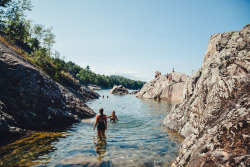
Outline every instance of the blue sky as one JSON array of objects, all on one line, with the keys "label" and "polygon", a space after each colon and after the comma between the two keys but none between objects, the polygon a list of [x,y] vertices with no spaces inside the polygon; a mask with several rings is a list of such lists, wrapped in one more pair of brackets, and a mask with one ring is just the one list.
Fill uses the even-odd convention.
[{"label": "blue sky", "polygon": [[32,20],[34,24],[43,24],[47,27],[53,26],[53,32],[56,36],[56,43],[54,48],[60,52],[61,56],[65,56],[66,61],[70,60],[83,67],[90,66],[91,70],[97,73],[108,75],[113,74],[122,75],[134,79],[148,81],[153,79],[155,70],[157,70],[165,74],[175,68],[175,71],[185,73],[191,76],[192,70],[196,71],[201,66],[206,50],[209,38],[213,34],[226,32],[240,29],[247,24],[250,24],[250,0],[211,0],[207,1],[195,0],[186,1],[185,0],[96,0],[32,0],[33,11],[26,14]]}]

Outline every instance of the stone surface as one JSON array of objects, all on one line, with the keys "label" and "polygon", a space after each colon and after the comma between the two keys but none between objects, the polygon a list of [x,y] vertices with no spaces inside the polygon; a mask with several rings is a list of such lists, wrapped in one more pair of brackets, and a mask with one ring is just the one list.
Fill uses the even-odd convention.
[{"label": "stone surface", "polygon": [[129,94],[136,94],[141,90],[134,90],[136,91],[133,91]]},{"label": "stone surface", "polygon": [[249,146],[250,136],[250,108],[250,73],[250,24],[239,31],[216,34],[211,37],[208,45],[208,49],[201,68],[191,76],[190,80],[184,85],[184,94],[186,98],[183,102],[174,106],[171,113],[164,119],[163,126],[176,131],[183,136],[186,137],[181,146],[178,157],[172,166],[188,166],[192,167],[203,166],[250,166],[250,150]]},{"label": "stone surface", "polygon": [[28,130],[57,130],[63,128],[72,123],[79,121],[83,118],[93,117],[95,114],[84,102],[90,99],[98,98],[99,95],[90,90],[79,82],[75,82],[65,79],[66,80],[61,82],[66,85],[66,87],[59,84],[52,79],[40,69],[34,66],[7,46],[0,42],[0,131],[1,141],[4,137],[8,139],[8,136],[22,133]]},{"label": "stone surface", "polygon": [[[141,98],[156,99],[159,97],[160,97],[160,99],[172,101],[177,102],[182,102],[185,97],[183,94],[184,83],[188,80],[189,77],[186,75],[181,73],[173,72],[172,73],[172,81],[168,81],[170,80],[164,75],[162,75],[157,78],[152,80],[144,85],[140,91],[138,92],[136,96]],[[181,77],[182,82],[178,82]]]},{"label": "stone surface", "polygon": [[126,88],[121,85],[117,86],[114,86],[110,91],[111,94],[121,94],[119,95],[129,94],[128,89]]},{"label": "stone surface", "polygon": [[101,90],[102,88],[100,86],[92,84],[89,84],[87,85],[90,90]]}]

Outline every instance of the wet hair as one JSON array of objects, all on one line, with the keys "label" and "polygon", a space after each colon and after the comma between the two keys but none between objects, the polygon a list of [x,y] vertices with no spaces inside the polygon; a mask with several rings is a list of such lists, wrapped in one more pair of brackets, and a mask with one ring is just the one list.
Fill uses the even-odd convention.
[{"label": "wet hair", "polygon": [[114,109],[113,112],[115,113]]},{"label": "wet hair", "polygon": [[103,116],[103,108],[101,108],[100,107],[99,112],[101,115],[101,119]]}]

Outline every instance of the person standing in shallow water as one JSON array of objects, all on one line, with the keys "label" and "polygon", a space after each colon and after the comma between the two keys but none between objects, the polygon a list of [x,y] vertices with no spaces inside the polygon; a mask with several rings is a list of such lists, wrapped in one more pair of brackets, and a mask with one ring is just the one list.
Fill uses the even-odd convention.
[{"label": "person standing in shallow water", "polygon": [[103,115],[103,108],[100,108],[99,111],[99,115],[96,116],[96,120],[93,130],[95,130],[96,125],[97,127],[97,133],[98,137],[104,137],[105,135],[105,131],[107,128],[107,117],[104,113]]}]

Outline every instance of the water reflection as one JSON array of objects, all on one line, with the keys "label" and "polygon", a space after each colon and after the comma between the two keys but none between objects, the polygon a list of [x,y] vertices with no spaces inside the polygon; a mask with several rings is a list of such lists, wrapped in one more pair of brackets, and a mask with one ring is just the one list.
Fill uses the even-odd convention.
[{"label": "water reflection", "polygon": [[[29,134],[21,138],[13,143],[0,147],[0,166],[30,166],[35,165],[40,163],[39,161],[35,161],[37,160],[39,156],[43,155],[48,154],[56,150],[56,148],[51,144],[54,142],[58,142],[59,138],[63,138],[64,134],[63,133],[43,132],[34,132],[36,133]],[[40,161],[45,160],[45,161],[49,161],[50,157],[47,158],[41,159],[40,160]]]},{"label": "water reflection", "polygon": [[97,137],[96,139],[94,136],[93,141],[93,143],[96,148],[96,152],[98,156],[97,160],[98,159],[99,161],[103,160],[101,159],[105,157],[104,156],[105,152],[106,154],[107,144],[106,136],[105,136],[101,138]]},{"label": "water reflection", "polygon": [[[31,146],[33,143],[41,148],[41,152],[36,148],[26,148],[17,153],[21,156],[25,153],[28,157],[31,154],[37,155],[32,160],[32,164],[25,163],[26,166],[38,165],[43,166],[113,166],[170,166],[170,162],[176,158],[181,140],[177,134],[170,132],[165,129],[161,130],[161,126],[164,119],[170,111],[173,104],[167,102],[135,98],[133,95],[121,96],[110,95],[108,90],[99,90],[101,95],[109,96],[109,98],[94,100],[87,103],[87,105],[95,111],[98,112],[99,108],[103,107],[106,115],[111,115],[112,110],[115,110],[117,115],[120,120],[114,123],[108,122],[108,129],[106,133],[106,138],[98,139],[95,131],[92,130],[93,126],[95,122],[95,118],[84,120],[81,122],[75,124],[70,128],[67,131],[70,135],[63,134],[64,138],[58,136],[58,140],[53,140],[52,142],[46,141],[46,145],[40,144],[41,140],[35,140],[24,145]],[[15,155],[8,156],[8,158],[13,164],[7,164],[12,167],[16,160]],[[11,145],[11,148],[16,147],[20,150],[20,144]],[[2,154],[0,154],[0,161],[6,161],[7,157],[1,158]],[[43,139],[45,141],[53,134],[51,134]],[[44,151],[45,147],[48,151]]]}]

